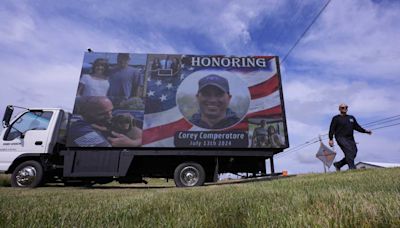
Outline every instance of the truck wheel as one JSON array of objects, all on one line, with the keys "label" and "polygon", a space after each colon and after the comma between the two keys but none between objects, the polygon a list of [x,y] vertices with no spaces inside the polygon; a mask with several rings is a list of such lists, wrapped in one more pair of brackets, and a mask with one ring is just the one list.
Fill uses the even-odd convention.
[{"label": "truck wheel", "polygon": [[43,181],[43,169],[42,165],[38,162],[33,160],[29,161],[26,161],[18,165],[13,172],[11,178],[11,183],[12,187],[29,188],[33,188],[39,186]]},{"label": "truck wheel", "polygon": [[174,172],[174,177],[175,185],[178,187],[187,187],[200,186],[204,184],[205,180],[205,173],[204,169],[200,164],[193,162],[186,162],[177,166]]}]

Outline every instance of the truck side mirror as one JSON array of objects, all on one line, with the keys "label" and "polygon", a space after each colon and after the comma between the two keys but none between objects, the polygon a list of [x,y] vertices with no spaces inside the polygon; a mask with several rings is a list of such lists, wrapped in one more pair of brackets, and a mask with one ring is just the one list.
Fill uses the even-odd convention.
[{"label": "truck side mirror", "polygon": [[5,128],[9,126],[10,118],[11,120],[12,114],[14,109],[12,105],[8,105],[6,108],[3,118],[2,124]]}]

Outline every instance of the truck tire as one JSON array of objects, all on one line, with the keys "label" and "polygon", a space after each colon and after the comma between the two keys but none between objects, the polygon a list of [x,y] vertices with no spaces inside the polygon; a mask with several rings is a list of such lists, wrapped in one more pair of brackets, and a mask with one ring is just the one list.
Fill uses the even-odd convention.
[{"label": "truck tire", "polygon": [[193,162],[185,162],[177,166],[174,172],[174,181],[176,186],[179,187],[189,187],[200,186],[204,184],[205,180],[205,173],[204,169],[200,164]]},{"label": "truck tire", "polygon": [[11,187],[30,188],[34,188],[42,184],[44,179],[43,172],[43,168],[42,166],[39,162],[33,160],[27,161],[26,161],[18,165],[14,170],[11,177]]}]

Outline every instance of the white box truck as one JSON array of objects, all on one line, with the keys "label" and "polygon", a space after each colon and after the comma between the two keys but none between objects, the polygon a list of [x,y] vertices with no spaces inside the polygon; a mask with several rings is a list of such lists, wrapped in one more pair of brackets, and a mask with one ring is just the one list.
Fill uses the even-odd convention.
[{"label": "white box truck", "polygon": [[[11,182],[13,187],[36,187],[45,183],[62,182],[68,185],[89,185],[97,183],[102,184],[114,181],[122,183],[135,183],[142,182],[144,177],[173,178],[177,187],[201,186],[206,182],[216,181],[219,173],[250,173],[257,176],[275,174],[273,160],[273,156],[289,146],[278,56],[245,56],[156,54],[86,52],[84,58],[74,108],[72,113],[57,108],[24,108],[14,117],[14,111],[17,106],[9,105],[6,109],[3,120],[4,128],[0,136],[0,172],[11,173]],[[271,161],[271,174],[266,174],[266,158]]]}]

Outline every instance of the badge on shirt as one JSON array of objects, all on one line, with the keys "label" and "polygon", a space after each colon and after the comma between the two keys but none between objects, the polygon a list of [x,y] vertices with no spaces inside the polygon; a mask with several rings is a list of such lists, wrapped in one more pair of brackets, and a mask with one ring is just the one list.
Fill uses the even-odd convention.
[{"label": "badge on shirt", "polygon": [[348,120],[353,123],[355,121],[353,120],[355,119],[351,118]]}]

